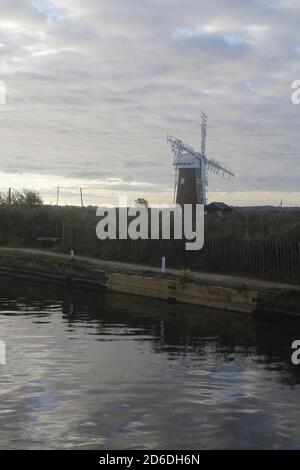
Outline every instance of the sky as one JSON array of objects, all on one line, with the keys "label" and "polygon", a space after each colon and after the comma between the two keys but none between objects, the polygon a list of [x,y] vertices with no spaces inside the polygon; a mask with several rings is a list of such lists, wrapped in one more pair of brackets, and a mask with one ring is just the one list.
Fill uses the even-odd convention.
[{"label": "sky", "polygon": [[283,204],[287,206],[300,205],[299,133],[300,125],[300,105],[292,104],[292,82],[300,79],[300,0],[156,0],[0,0],[0,78],[6,89],[6,104],[0,104],[0,190],[28,188],[37,189],[47,203],[54,204],[56,200],[56,187],[60,186],[60,204],[80,204],[79,187],[83,188],[84,204],[117,204],[120,196],[127,196],[129,203],[142,196],[152,204],[173,202],[175,176],[170,148],[166,140],[167,133],[175,134],[199,150],[201,110],[208,114],[207,154],[232,168],[236,175],[234,184],[214,175],[209,175],[209,201],[222,201],[236,205]]}]

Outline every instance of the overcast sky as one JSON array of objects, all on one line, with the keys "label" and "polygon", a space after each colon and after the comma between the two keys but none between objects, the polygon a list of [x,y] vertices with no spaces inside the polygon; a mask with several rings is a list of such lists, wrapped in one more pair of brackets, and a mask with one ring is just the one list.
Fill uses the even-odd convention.
[{"label": "overcast sky", "polygon": [[207,154],[231,167],[237,173],[234,185],[216,176],[210,177],[209,200],[221,200],[234,204],[279,204],[282,198],[285,205],[300,205],[299,135],[300,125],[300,107],[291,103],[291,83],[300,78],[300,0],[0,0],[0,79],[5,82],[7,90],[7,105],[0,105],[0,136],[1,140],[0,187],[27,187],[39,189],[47,202],[55,203],[55,186],[61,185],[61,203],[79,203],[79,186],[84,188],[85,202],[98,204],[117,203],[119,195],[128,195],[129,200],[144,196],[152,203],[173,203],[174,175],[170,148],[166,141],[167,132],[177,135],[198,149],[200,145],[200,114],[203,109],[209,116]]}]

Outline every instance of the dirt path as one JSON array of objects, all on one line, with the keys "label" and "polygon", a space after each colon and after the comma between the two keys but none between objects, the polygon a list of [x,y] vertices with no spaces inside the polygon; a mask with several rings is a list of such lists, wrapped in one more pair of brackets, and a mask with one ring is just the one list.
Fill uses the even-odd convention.
[{"label": "dirt path", "polygon": [[[254,289],[287,288],[300,290],[300,286],[296,285],[274,282],[265,281],[242,276],[223,275],[219,274],[200,272],[192,272],[194,278],[205,281],[211,282],[217,284],[222,284],[239,285],[243,283]],[[128,263],[113,261],[103,260],[96,258],[81,256],[75,256],[75,259],[89,263],[100,269],[106,269],[111,271],[115,270],[129,272],[148,272],[159,273],[161,268],[151,266],[132,263]],[[70,257],[69,255],[46,250],[27,248],[2,248],[1,246],[0,250],[18,251],[31,254],[38,254],[56,257],[65,258],[65,259]],[[174,269],[168,269],[167,272],[174,275],[180,275],[182,271]]]},{"label": "dirt path", "polygon": [[[251,288],[255,289],[272,288],[283,288],[300,289],[300,286],[285,283],[264,281],[259,279],[255,279],[243,276],[230,276],[226,275],[201,272],[193,272],[193,276],[197,279],[218,284],[225,284],[238,285],[242,283],[246,284]],[[96,268],[112,271],[139,272],[148,272],[159,273],[160,269],[153,266],[149,266],[141,264],[131,263],[125,263],[117,261],[109,261],[96,258],[92,258],[85,256],[75,256],[76,259],[90,263],[95,265]],[[0,248],[1,250],[18,251],[25,253],[39,254],[44,255],[53,256],[61,258],[69,258],[69,255],[52,251],[35,249],[33,248]],[[181,271],[176,269],[168,269],[167,272],[176,275],[180,275]]]}]

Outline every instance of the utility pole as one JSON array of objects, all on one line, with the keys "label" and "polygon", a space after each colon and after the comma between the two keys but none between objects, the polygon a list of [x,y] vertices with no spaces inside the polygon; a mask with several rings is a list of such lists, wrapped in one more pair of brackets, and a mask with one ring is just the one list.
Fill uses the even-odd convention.
[{"label": "utility pole", "polygon": [[84,207],[83,204],[83,190],[84,189],[80,188],[81,203],[81,205],[82,209]]},{"label": "utility pole", "polygon": [[60,188],[58,185],[57,190],[57,205],[56,203],[57,207],[59,203],[59,198]]},{"label": "utility pole", "polygon": [[8,204],[11,205],[11,188],[9,188],[8,193]]}]

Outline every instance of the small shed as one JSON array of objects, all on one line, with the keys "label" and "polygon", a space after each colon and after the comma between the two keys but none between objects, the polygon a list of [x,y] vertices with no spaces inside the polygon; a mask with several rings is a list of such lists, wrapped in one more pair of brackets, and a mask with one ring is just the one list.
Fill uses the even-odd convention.
[{"label": "small shed", "polygon": [[220,215],[218,216],[228,215],[232,214],[234,212],[234,208],[222,202],[212,202],[205,207],[205,213],[209,215]]}]

